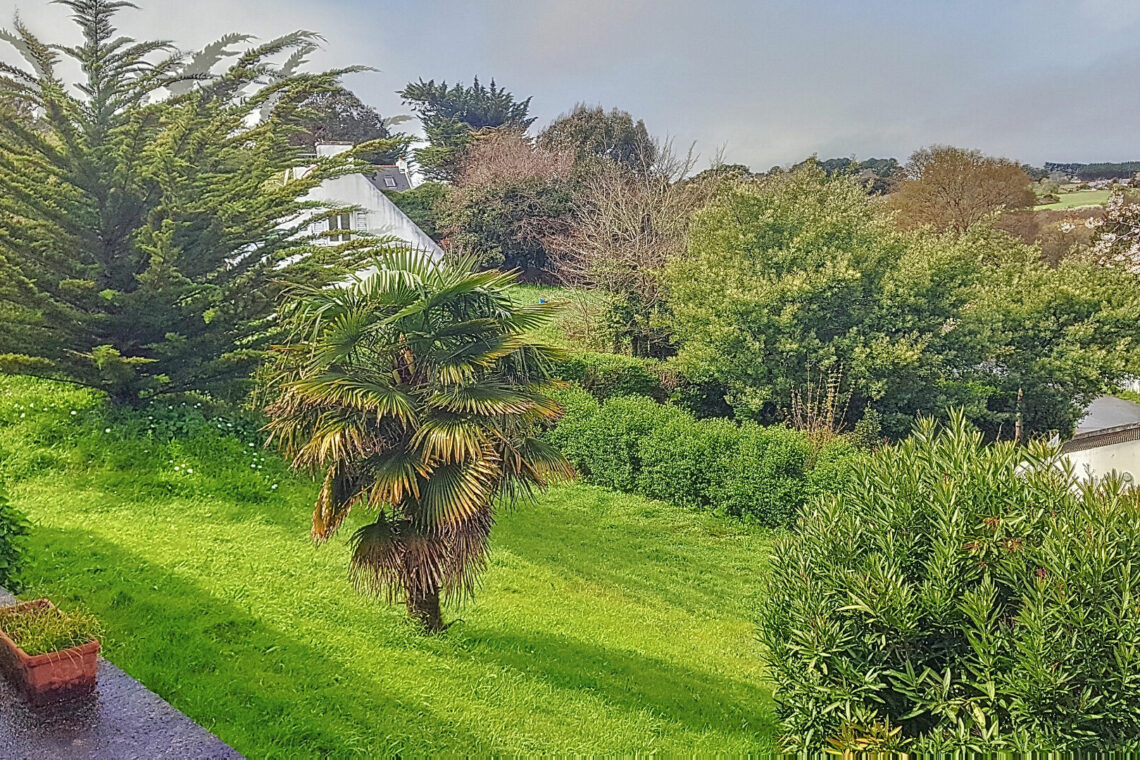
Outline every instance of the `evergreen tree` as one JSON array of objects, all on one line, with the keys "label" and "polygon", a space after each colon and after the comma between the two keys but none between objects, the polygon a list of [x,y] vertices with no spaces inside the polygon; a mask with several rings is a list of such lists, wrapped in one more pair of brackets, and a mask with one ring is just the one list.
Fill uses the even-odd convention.
[{"label": "evergreen tree", "polygon": [[375,140],[391,141],[393,148],[362,157],[372,164],[391,164],[404,157],[411,141],[409,136],[394,132],[391,127],[409,117],[403,116],[386,119],[374,108],[364,103],[352,92],[343,88],[328,92],[320,92],[307,99],[303,106],[310,112],[302,121],[303,132],[293,139],[295,143],[313,152],[318,143],[350,143],[354,145]]},{"label": "evergreen tree", "polygon": [[449,88],[446,82],[436,84],[434,80],[409,83],[399,94],[418,116],[430,144],[416,151],[416,160],[427,179],[453,181],[460,160],[474,133],[484,130],[504,128],[525,132],[536,119],[528,116],[531,98],[516,102],[513,95],[492,81],[489,86],[482,85],[476,77],[471,88],[457,83]]},{"label": "evergreen tree", "polygon": [[[118,402],[132,403],[155,394],[198,390],[233,397],[243,392],[251,371],[279,330],[272,314],[280,288],[290,284],[318,285],[342,278],[359,257],[363,242],[316,248],[308,231],[312,218],[335,213],[302,199],[323,179],[353,170],[351,154],[320,162],[307,174],[292,171],[310,162],[292,142],[307,98],[332,90],[343,72],[297,73],[317,38],[301,31],[238,53],[232,48],[248,38],[232,34],[190,57],[162,41],[139,42],[117,35],[113,17],[129,3],[106,0],[64,0],[84,38],[76,48],[46,44],[17,20],[13,31],[0,33],[26,59],[27,67],[0,65],[1,98],[37,115],[35,121],[4,119],[0,126],[0,370],[60,379],[105,390]],[[82,75],[71,87],[60,76],[61,62],[77,65]],[[227,57],[235,60],[221,74],[209,73]]]},{"label": "evergreen tree", "polygon": [[590,107],[579,103],[570,113],[560,116],[544,129],[538,138],[538,145],[549,150],[571,152],[579,163],[587,164],[604,159],[635,170],[645,170],[657,160],[658,147],[642,120],[635,121],[629,113],[615,108],[607,112],[601,107]]}]

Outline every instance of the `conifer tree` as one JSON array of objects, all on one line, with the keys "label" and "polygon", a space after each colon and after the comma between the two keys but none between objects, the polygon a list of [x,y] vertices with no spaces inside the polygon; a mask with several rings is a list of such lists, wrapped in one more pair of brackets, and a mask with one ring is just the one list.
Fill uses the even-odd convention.
[{"label": "conifer tree", "polygon": [[420,120],[430,144],[415,151],[416,160],[427,179],[450,181],[455,179],[460,161],[475,135],[486,130],[503,129],[525,132],[536,119],[529,116],[530,97],[517,102],[512,94],[492,81],[489,86],[482,85],[476,77],[471,88],[457,83],[450,87],[444,82],[418,80],[409,84],[398,93]]},{"label": "conifer tree", "polygon": [[[312,163],[290,140],[308,114],[302,104],[313,95],[333,90],[345,70],[317,73],[299,71],[318,38],[302,31],[239,51],[249,38],[232,34],[192,56],[178,52],[168,41],[135,41],[118,35],[113,20],[130,3],[107,0],[62,0],[83,35],[75,48],[45,43],[17,19],[12,30],[0,34],[27,61],[24,67],[0,64],[0,98],[32,119],[4,119],[0,126],[0,370],[65,380],[104,390],[120,404],[164,393],[203,391],[230,397],[242,394],[253,368],[279,331],[273,308],[279,292],[289,285],[317,286],[345,277],[367,241],[317,247],[309,223],[336,212],[305,200],[306,193],[326,178],[353,171],[352,154],[321,161],[307,173],[295,170]],[[74,84],[62,79],[63,62],[77,66],[81,73]]]}]

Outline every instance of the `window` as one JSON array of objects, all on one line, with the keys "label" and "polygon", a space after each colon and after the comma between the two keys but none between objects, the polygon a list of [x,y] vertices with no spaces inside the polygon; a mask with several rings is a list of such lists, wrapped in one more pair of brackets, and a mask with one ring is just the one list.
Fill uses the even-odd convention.
[{"label": "window", "polygon": [[[351,213],[343,213],[329,218],[329,231],[334,232],[338,230],[343,230],[352,231],[352,217]],[[344,234],[335,234],[330,236],[331,242],[345,242],[349,240],[351,236],[348,232]]]},{"label": "window", "polygon": [[386,187],[393,188],[397,187],[396,179],[387,176],[382,179],[384,179],[384,183]]}]

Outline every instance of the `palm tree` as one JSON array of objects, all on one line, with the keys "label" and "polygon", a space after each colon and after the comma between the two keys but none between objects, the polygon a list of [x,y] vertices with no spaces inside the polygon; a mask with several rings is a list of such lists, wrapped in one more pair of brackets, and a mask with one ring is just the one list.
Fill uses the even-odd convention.
[{"label": "palm tree", "polygon": [[516,274],[477,270],[474,259],[435,264],[426,254],[390,250],[375,262],[376,271],[341,288],[307,290],[291,303],[285,315],[292,333],[268,373],[270,437],[299,469],[324,475],[313,516],[312,535],[318,543],[330,539],[355,505],[369,509],[375,518],[353,534],[350,575],[359,590],[405,601],[409,615],[431,633],[443,630],[439,598],[471,597],[485,565],[496,503],[511,503],[573,472],[562,455],[535,436],[559,418],[562,409],[548,396],[547,367],[559,352],[532,339],[530,333],[553,315],[552,304],[520,306],[510,297]]}]

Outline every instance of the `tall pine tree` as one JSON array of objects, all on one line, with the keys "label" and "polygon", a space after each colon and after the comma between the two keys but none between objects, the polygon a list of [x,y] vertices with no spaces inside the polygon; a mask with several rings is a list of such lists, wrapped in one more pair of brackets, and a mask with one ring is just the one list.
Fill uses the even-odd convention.
[{"label": "tall pine tree", "polygon": [[[242,51],[235,49],[250,38],[233,34],[189,57],[166,42],[131,40],[116,34],[113,18],[130,3],[105,0],[63,0],[84,38],[75,48],[46,44],[19,22],[0,35],[26,59],[27,67],[0,65],[0,98],[33,118],[0,122],[0,370],[60,379],[105,390],[117,402],[130,403],[158,394],[196,390],[232,398],[245,391],[251,371],[279,331],[273,308],[281,289],[300,284],[316,286],[342,278],[363,256],[366,240],[321,248],[308,231],[312,218],[336,212],[304,200],[306,193],[326,178],[353,171],[352,154],[321,161],[308,173],[295,170],[312,163],[291,140],[308,114],[302,104],[314,95],[334,90],[343,71],[301,74],[300,69],[317,37],[301,31]],[[82,71],[78,82],[66,83],[58,71],[66,61]],[[222,60],[231,65],[213,74]]]},{"label": "tall pine tree", "polygon": [[455,179],[459,162],[475,134],[485,130],[505,128],[525,132],[536,119],[528,115],[531,97],[517,102],[512,94],[492,81],[489,86],[482,85],[476,77],[471,88],[457,83],[449,88],[446,82],[422,81],[410,83],[398,93],[419,118],[429,144],[415,151],[415,158],[426,178],[436,180],[451,181]]}]

